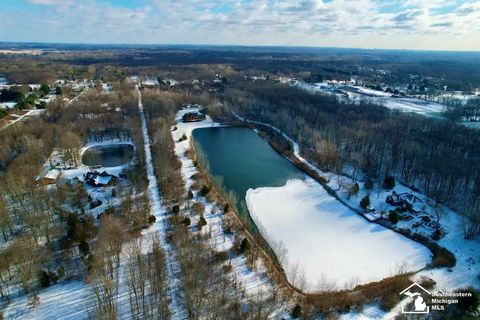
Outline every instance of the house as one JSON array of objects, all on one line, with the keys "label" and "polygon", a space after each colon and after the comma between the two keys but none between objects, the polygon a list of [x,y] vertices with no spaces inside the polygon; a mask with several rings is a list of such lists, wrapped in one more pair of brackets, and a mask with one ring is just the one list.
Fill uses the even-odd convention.
[{"label": "house", "polygon": [[196,122],[201,121],[206,119],[206,117],[204,114],[196,112],[187,112],[189,113],[185,113],[182,117],[182,121],[186,123],[187,122]]},{"label": "house", "polygon": [[39,184],[42,185],[49,185],[56,184],[59,179],[60,178],[62,173],[59,169],[54,168],[47,171],[46,171],[42,174],[36,179]]},{"label": "house", "polygon": [[96,171],[92,171],[94,172],[89,172],[85,174],[84,179],[84,181],[88,184],[92,186],[99,187],[105,187],[113,185],[117,183],[118,182],[118,178],[116,176],[109,174],[105,171],[100,173]]},{"label": "house", "polygon": [[425,205],[423,200],[416,196],[412,194],[407,192],[398,194],[393,190],[392,194],[386,197],[386,202],[393,206],[399,207],[401,209],[410,211],[414,213],[419,213],[424,209]]}]

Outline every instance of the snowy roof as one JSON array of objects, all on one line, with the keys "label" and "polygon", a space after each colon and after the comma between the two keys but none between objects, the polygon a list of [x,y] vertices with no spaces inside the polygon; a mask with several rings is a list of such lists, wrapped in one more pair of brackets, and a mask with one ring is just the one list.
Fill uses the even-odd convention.
[{"label": "snowy roof", "polygon": [[97,175],[94,179],[95,184],[100,185],[108,185],[112,179],[112,176],[110,175]]},{"label": "snowy roof", "polygon": [[61,172],[59,169],[51,169],[45,174],[44,178],[47,179],[51,179],[55,180],[60,176]]}]

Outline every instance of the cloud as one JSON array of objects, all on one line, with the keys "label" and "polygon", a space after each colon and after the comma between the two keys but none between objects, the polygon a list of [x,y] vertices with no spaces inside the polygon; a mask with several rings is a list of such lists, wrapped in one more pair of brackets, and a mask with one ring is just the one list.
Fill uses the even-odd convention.
[{"label": "cloud", "polygon": [[[432,49],[480,49],[480,44],[476,35],[480,29],[480,1],[436,0],[394,0],[387,2],[380,0],[336,0],[332,1],[312,0],[223,0],[143,0],[129,3],[137,3],[137,7],[114,5],[111,0],[23,0],[25,10],[18,12],[18,8],[12,9],[4,6],[0,12],[1,21],[0,40],[76,42],[139,43],[249,44],[270,45],[309,45],[355,47],[419,48],[426,43],[437,43]],[[455,43],[444,41],[448,35],[455,35]],[[44,5],[41,10],[31,4]],[[419,41],[419,37],[424,37],[426,41]]]},{"label": "cloud", "polygon": [[26,0],[27,3],[33,4],[48,5],[52,5],[59,4],[63,2],[62,0]]}]

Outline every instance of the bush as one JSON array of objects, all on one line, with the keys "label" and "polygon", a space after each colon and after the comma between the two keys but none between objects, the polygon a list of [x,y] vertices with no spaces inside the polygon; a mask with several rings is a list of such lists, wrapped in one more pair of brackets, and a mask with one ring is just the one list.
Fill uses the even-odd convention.
[{"label": "bush", "polygon": [[203,227],[203,226],[207,225],[207,223],[204,217],[202,216],[204,215],[201,215],[199,221],[197,225],[200,231]]},{"label": "bush", "polygon": [[250,247],[250,245],[247,239],[245,238],[244,238],[241,243],[239,248],[239,252],[242,253],[243,253],[249,249]]},{"label": "bush", "polygon": [[229,256],[227,251],[215,251],[214,250],[213,255],[216,261],[221,262],[227,261]]},{"label": "bush", "polygon": [[445,248],[444,248],[440,246],[435,243],[431,243],[430,245],[433,252],[433,258],[432,263],[433,267],[444,267],[451,268],[455,266],[456,264],[456,259],[455,255]]},{"label": "bush", "polygon": [[224,214],[225,214],[229,212],[230,208],[229,204],[227,202],[224,206],[224,210],[223,208]]},{"label": "bush", "polygon": [[350,193],[353,195],[356,195],[359,191],[359,187],[358,183],[354,183],[351,187],[350,189]]},{"label": "bush", "polygon": [[364,209],[366,209],[369,205],[370,207],[370,200],[369,195],[366,195],[366,196],[362,198],[360,202],[360,206]]},{"label": "bush", "polygon": [[179,138],[179,140],[177,141],[181,142],[187,140],[187,137],[185,133]]},{"label": "bush", "polygon": [[302,315],[302,310],[301,306],[297,304],[293,309],[291,313],[292,318],[300,318]]},{"label": "bush", "polygon": [[182,221],[181,223],[185,225],[186,226],[190,226],[191,222],[191,220],[187,217],[185,217]]},{"label": "bush", "polygon": [[50,273],[47,272],[43,270],[39,270],[38,275],[37,275],[39,283],[42,288],[46,288],[49,287],[52,281],[51,280]]},{"label": "bush", "polygon": [[206,196],[210,191],[210,187],[206,185],[205,185],[201,188],[200,192],[202,196]]},{"label": "bush", "polygon": [[153,215],[150,215],[148,218],[148,223],[151,224],[155,223],[156,219],[157,218]]},{"label": "bush", "polygon": [[78,244],[79,251],[83,256],[88,256],[89,253],[90,255],[90,250],[88,242],[84,241],[83,241]]},{"label": "bush", "polygon": [[171,208],[173,209],[171,210],[173,214],[178,214],[180,210],[180,209],[179,205],[175,205]]},{"label": "bush", "polygon": [[395,187],[395,178],[392,176],[387,176],[384,180],[383,184],[383,188],[391,190],[392,189]]},{"label": "bush", "polygon": [[399,219],[397,212],[392,210],[392,211],[389,212],[389,216],[388,217],[390,222],[392,222],[394,224],[398,223]]}]

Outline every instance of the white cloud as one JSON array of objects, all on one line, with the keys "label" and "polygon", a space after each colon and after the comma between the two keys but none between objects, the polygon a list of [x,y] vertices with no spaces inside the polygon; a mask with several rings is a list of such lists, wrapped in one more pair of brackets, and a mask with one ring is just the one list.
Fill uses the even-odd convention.
[{"label": "white cloud", "polygon": [[[301,45],[430,49],[461,49],[480,50],[480,44],[477,35],[480,28],[480,1],[459,2],[455,0],[411,0],[386,2],[378,0],[360,0],[356,1],[338,0],[327,2],[320,0],[259,0],[255,1],[237,0],[216,1],[212,0],[142,0],[139,8],[125,8],[112,5],[106,0],[28,0],[29,3],[49,5],[44,7],[48,15],[28,11],[11,20],[8,10],[0,11],[0,18],[7,28],[0,32],[0,40],[83,42],[144,43],[173,43]],[[455,41],[445,41],[449,37],[455,37]]]}]

